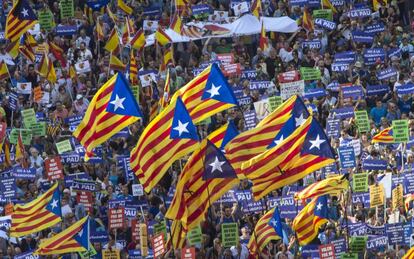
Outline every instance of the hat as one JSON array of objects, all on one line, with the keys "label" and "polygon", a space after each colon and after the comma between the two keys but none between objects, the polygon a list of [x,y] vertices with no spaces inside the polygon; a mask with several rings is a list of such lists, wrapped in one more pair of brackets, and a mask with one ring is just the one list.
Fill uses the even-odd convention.
[{"label": "hat", "polygon": [[355,62],[355,65],[353,66],[360,68],[362,67],[362,65],[360,61]]},{"label": "hat", "polygon": [[70,190],[67,188],[66,187],[63,191],[63,193],[70,193]]},{"label": "hat", "polygon": [[403,28],[401,26],[397,26],[396,29],[397,31],[402,32],[403,32]]},{"label": "hat", "polygon": [[76,99],[76,100],[80,100],[84,97],[80,94],[77,94]]}]

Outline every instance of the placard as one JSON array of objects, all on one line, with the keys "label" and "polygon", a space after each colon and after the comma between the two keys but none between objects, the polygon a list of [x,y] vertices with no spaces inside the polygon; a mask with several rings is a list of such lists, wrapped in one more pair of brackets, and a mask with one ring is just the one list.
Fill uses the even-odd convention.
[{"label": "placard", "polygon": [[53,15],[49,9],[45,9],[38,12],[38,21],[40,25],[40,28],[46,30],[46,31],[50,31],[54,26],[54,24]]},{"label": "placard", "polygon": [[59,142],[56,143],[56,147],[58,152],[58,154],[64,154],[62,153],[73,151],[72,146],[69,139]]},{"label": "placard", "polygon": [[120,259],[120,250],[116,249],[110,249],[112,250],[107,249],[103,249],[105,250],[102,250],[102,258],[105,259]]},{"label": "placard", "polygon": [[270,108],[272,112],[277,108],[283,103],[281,96],[273,96],[268,98],[269,102]]},{"label": "placard", "polygon": [[78,204],[82,204],[85,208],[85,209],[91,213],[93,213],[93,200],[92,193],[87,191],[76,192],[76,200]]},{"label": "placard", "polygon": [[350,146],[342,146],[344,147],[339,147],[339,153],[340,163],[342,168],[352,168],[356,167],[356,162],[354,148]]},{"label": "placard", "polygon": [[404,205],[403,200],[403,188],[402,184],[400,184],[392,190],[392,209],[395,210]]},{"label": "placard", "polygon": [[320,245],[319,248],[319,255],[320,259],[335,259],[335,248],[333,244],[328,244],[324,245]]},{"label": "placard", "polygon": [[60,157],[53,157],[45,160],[45,168],[47,175],[49,181],[60,179],[64,179],[63,170],[63,168]]},{"label": "placard", "polygon": [[32,131],[32,135],[35,136],[45,136],[46,134],[46,122],[39,122],[31,124],[28,128]]},{"label": "placard", "polygon": [[162,233],[165,239],[166,242],[167,236],[167,229],[165,220],[160,222],[158,224],[154,224],[153,227],[153,231],[154,235]]},{"label": "placard", "polygon": [[30,95],[32,92],[32,83],[30,82],[18,82],[16,85],[16,92],[21,94]]},{"label": "placard", "polygon": [[9,138],[9,140],[11,144],[17,144],[17,141],[19,133],[21,134],[22,141],[24,145],[30,145],[32,137],[32,134],[30,129],[19,129],[13,128],[10,133]]},{"label": "placard", "polygon": [[133,196],[142,196],[144,195],[143,186],[140,184],[132,184],[132,192]]},{"label": "placard", "polygon": [[319,18],[331,21],[333,20],[333,13],[331,9],[321,9],[317,10],[314,10],[313,13],[312,18],[315,19]]},{"label": "placard", "polygon": [[303,80],[319,80],[321,77],[321,71],[317,68],[305,67],[301,67],[300,69],[300,73]]},{"label": "placard", "polygon": [[283,100],[285,100],[289,98],[294,95],[298,95],[300,96],[304,95],[305,85],[305,84],[304,80],[300,80],[298,81],[287,83],[280,83],[280,91],[281,91],[280,95]]},{"label": "placard", "polygon": [[66,18],[70,18],[74,17],[74,7],[73,0],[62,0],[60,3],[60,11],[61,17],[62,19]]},{"label": "placard", "polygon": [[356,122],[359,130],[361,132],[369,132],[370,128],[370,125],[368,117],[367,111],[363,110],[364,111],[355,111]]},{"label": "placard", "polygon": [[266,99],[255,102],[254,103],[254,107],[256,112],[256,116],[259,121],[263,119],[269,115],[270,113],[270,106],[268,98]]},{"label": "placard", "polygon": [[201,228],[202,227],[198,226],[188,231],[187,235],[187,239],[190,245],[191,246],[200,245],[202,242],[202,233]]},{"label": "placard", "polygon": [[124,208],[120,207],[122,208],[113,208],[109,209],[108,214],[109,225],[109,229],[114,229],[123,228],[125,225],[125,215]]},{"label": "placard", "polygon": [[43,94],[42,90],[40,86],[36,86],[38,87],[34,87],[33,92],[33,94],[34,102],[39,103],[41,101]]},{"label": "placard", "polygon": [[367,236],[353,236],[351,237],[350,246],[350,251],[354,253],[361,253],[365,250],[366,246],[366,245],[368,238]]},{"label": "placard", "polygon": [[181,252],[181,258],[184,259],[195,259],[195,254],[196,256],[195,249],[196,248],[192,247],[190,248],[183,248]]},{"label": "placard", "polygon": [[36,118],[36,114],[33,108],[31,108],[29,109],[21,110],[21,113],[25,127],[27,128],[32,124],[33,124],[37,122]]},{"label": "placard", "polygon": [[395,142],[408,142],[409,138],[408,129],[408,120],[393,120],[392,123],[393,135]]},{"label": "placard", "polygon": [[161,256],[166,252],[166,248],[164,242],[164,234],[162,233],[159,234],[154,236],[151,240],[154,256],[156,258],[160,257]]},{"label": "placard", "polygon": [[222,241],[222,246],[225,247],[237,246],[239,238],[238,231],[238,224],[236,223],[224,223],[221,225]]},{"label": "placard", "polygon": [[366,173],[355,173],[357,174],[353,174],[353,192],[358,192],[356,193],[363,192],[367,192],[368,190],[368,174]]},{"label": "placard", "polygon": [[136,218],[131,220],[131,233],[132,241],[136,241],[135,242],[139,241],[140,237],[140,229],[138,219],[137,220]]},{"label": "placard", "polygon": [[383,184],[374,184],[376,185],[371,185],[369,189],[370,197],[370,205],[371,207],[382,206],[384,203],[384,198],[385,196]]}]

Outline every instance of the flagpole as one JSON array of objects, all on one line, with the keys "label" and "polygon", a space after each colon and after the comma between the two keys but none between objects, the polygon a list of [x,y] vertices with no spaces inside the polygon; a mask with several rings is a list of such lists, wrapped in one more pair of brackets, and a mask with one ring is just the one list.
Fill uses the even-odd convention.
[{"label": "flagpole", "polygon": [[107,79],[109,78],[110,68],[111,63],[110,65],[111,62],[112,52],[112,50],[110,53],[109,63],[107,73]]},{"label": "flagpole", "polygon": [[[259,248],[257,240],[257,235],[255,230],[255,226],[252,217],[251,220],[253,230],[253,234],[255,239],[256,247],[256,253],[258,257],[259,259],[260,257]],[[243,195],[245,202],[246,200],[247,211],[250,216],[250,210],[247,203],[247,198],[245,192],[245,190],[243,190]]]}]

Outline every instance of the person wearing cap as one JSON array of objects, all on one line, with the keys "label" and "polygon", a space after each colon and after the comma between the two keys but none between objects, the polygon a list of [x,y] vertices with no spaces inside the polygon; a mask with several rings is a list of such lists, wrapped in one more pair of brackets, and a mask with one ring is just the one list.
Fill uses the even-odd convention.
[{"label": "person wearing cap", "polygon": [[77,94],[76,98],[76,102],[75,100],[74,105],[75,113],[80,114],[84,114],[86,111],[89,105],[89,101],[80,94]]}]

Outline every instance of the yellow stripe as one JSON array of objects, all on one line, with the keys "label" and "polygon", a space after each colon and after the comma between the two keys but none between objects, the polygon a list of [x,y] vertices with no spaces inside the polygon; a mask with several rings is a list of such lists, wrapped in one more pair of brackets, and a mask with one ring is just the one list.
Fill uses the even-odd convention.
[{"label": "yellow stripe", "polygon": [[[28,203],[22,205],[18,204],[14,206],[14,214],[25,215],[29,215],[43,207],[50,201],[53,195],[49,195],[51,196],[47,199],[43,198],[52,193],[57,189],[58,183],[56,182],[50,189],[43,194],[38,197],[34,200]],[[27,211],[20,211],[31,207],[33,207],[33,208]]]},{"label": "yellow stripe", "polygon": [[[10,237],[19,237],[33,233],[36,233],[42,230],[50,227],[60,222],[61,222],[61,218],[58,218],[54,220],[45,224],[39,226],[29,231],[15,232],[15,230],[12,226],[12,228],[10,228]],[[28,224],[24,226],[30,226],[28,222]]]}]

